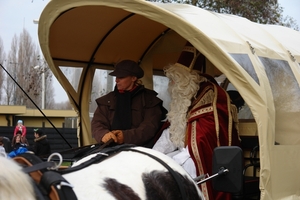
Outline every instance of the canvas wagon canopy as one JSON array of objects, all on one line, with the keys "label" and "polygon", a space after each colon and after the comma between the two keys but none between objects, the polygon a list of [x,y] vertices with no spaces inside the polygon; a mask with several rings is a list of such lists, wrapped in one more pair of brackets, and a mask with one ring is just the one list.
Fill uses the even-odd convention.
[{"label": "canvas wagon canopy", "polygon": [[[260,25],[241,17],[211,12],[190,5],[154,3],[138,0],[51,0],[43,11],[39,21],[39,40],[44,55],[52,71],[67,93],[79,117],[78,135],[81,146],[95,142],[91,136],[89,108],[93,77],[96,69],[113,69],[115,63],[123,59],[131,59],[139,62],[145,73],[143,80],[145,86],[151,88],[153,83],[152,78],[153,74],[162,74],[162,68],[170,63],[176,62],[184,45],[188,41],[198,49],[206,58],[206,72],[214,76],[225,75],[240,93],[250,108],[257,124],[257,132],[259,137],[261,166],[260,177],[261,199],[298,199],[300,195],[300,180],[296,175],[300,166],[299,156],[300,148],[300,90],[299,86],[300,80],[300,33],[285,27],[268,25]],[[75,88],[62,71],[62,67],[78,68],[80,71]]]}]

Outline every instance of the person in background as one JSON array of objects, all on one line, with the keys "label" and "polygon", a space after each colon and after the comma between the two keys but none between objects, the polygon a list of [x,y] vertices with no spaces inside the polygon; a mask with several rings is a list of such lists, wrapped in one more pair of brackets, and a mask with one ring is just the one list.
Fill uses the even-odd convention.
[{"label": "person in background", "polygon": [[0,137],[0,156],[7,157],[6,151],[5,150],[3,141],[3,137]]},{"label": "person in background", "polygon": [[245,103],[244,99],[243,99],[238,91],[232,90],[230,90],[226,92],[229,94],[229,95],[232,102],[232,105],[233,103],[236,107],[237,109],[237,113],[238,112],[242,109],[245,104]]},{"label": "person in background", "polygon": [[162,105],[162,100],[157,97],[157,93],[154,91],[144,87],[139,79],[144,76],[144,72],[137,63],[131,60],[124,60],[116,64],[114,71],[108,75],[116,76],[116,85],[114,90],[101,98],[95,99],[98,106],[94,113],[94,114],[91,124],[92,134],[96,141],[105,143],[111,139],[116,143],[119,144],[125,143],[138,145],[146,147],[151,147],[153,146],[152,142],[155,135],[158,131],[161,125],[161,120],[164,119],[166,112]]},{"label": "person in background", "polygon": [[19,131],[21,131],[22,135],[22,137],[26,137],[26,132],[27,134],[26,128],[23,124],[23,121],[22,120],[18,120],[17,124],[14,131],[14,135],[12,136],[16,136],[16,133]]},{"label": "person in background", "polygon": [[22,132],[18,131],[12,141],[12,146],[13,150],[8,154],[8,157],[12,158],[16,156],[26,152],[28,151],[28,147],[26,143],[23,143],[21,133]]},{"label": "person in background", "polygon": [[[18,143],[22,144],[22,145],[24,144],[25,146],[29,146],[28,140],[26,139],[27,138],[22,136],[22,132],[21,131],[17,131],[15,136],[13,137],[12,141],[12,145],[13,149],[16,145],[19,146],[19,145]],[[19,141],[20,139],[20,142],[17,143],[17,139]]]},{"label": "person in background", "polygon": [[34,129],[34,137],[35,137],[34,141],[34,145],[29,150],[33,151],[35,154],[35,155],[39,156],[51,154],[51,147],[46,135],[44,133],[41,129]]}]

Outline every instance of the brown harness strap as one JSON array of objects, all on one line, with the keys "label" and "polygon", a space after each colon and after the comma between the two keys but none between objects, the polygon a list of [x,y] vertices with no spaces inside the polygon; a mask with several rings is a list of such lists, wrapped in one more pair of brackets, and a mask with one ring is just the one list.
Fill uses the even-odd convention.
[{"label": "brown harness strap", "polygon": [[62,176],[62,175],[55,171],[49,170],[46,168],[50,167],[54,167],[52,166],[56,164],[53,162],[43,162],[40,158],[33,154],[26,153],[17,156],[13,158],[16,162],[23,166],[23,171],[28,174],[34,181],[34,187],[36,194],[39,198],[37,199],[44,199],[59,200],[63,200],[72,199],[76,200],[77,198],[73,190],[71,185]]}]

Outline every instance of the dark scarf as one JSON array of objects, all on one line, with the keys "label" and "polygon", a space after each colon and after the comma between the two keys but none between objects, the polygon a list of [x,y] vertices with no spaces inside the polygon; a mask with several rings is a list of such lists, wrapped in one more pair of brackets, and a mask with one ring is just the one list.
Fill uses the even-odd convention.
[{"label": "dark scarf", "polygon": [[116,86],[114,91],[116,95],[117,99],[116,103],[116,107],[114,116],[112,124],[112,130],[124,130],[131,129],[132,116],[131,111],[131,104],[133,96],[138,92],[141,86],[138,86],[133,89],[134,90],[128,91],[118,91],[117,87]]}]

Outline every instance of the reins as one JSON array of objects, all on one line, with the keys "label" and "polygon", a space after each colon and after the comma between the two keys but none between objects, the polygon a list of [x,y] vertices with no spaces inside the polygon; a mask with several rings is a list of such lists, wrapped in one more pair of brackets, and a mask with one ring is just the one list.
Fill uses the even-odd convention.
[{"label": "reins", "polygon": [[[102,149],[101,152],[99,152],[95,153],[95,149],[93,152],[98,155],[84,162],[77,166],[69,168],[62,170],[59,171],[60,174],[65,174],[80,170],[91,165],[91,164],[95,164],[101,162],[106,159],[124,150],[124,148],[127,148],[134,147],[134,145],[127,144],[123,145],[120,145],[112,147]],[[91,155],[91,153],[87,154],[90,155]]]}]

